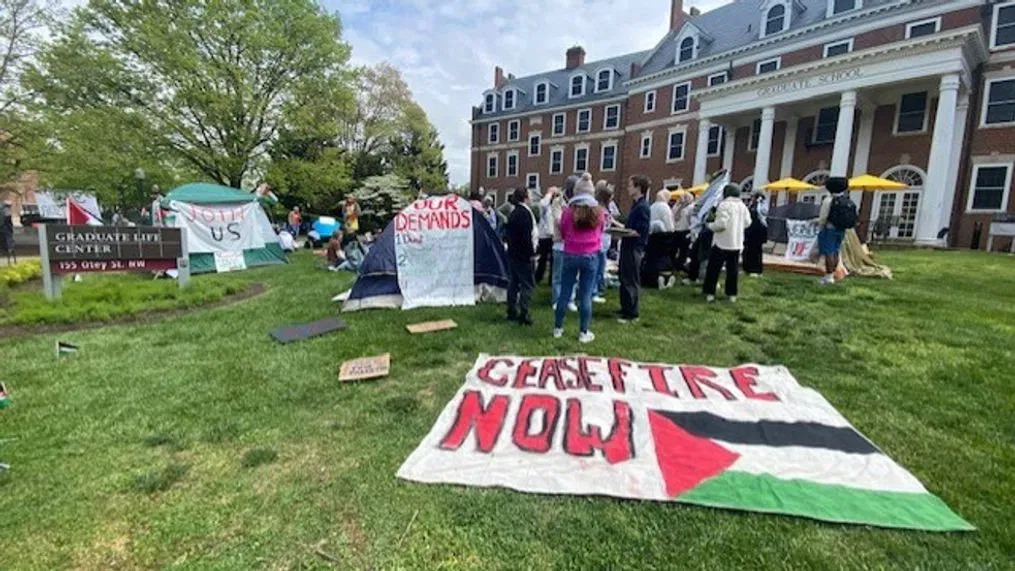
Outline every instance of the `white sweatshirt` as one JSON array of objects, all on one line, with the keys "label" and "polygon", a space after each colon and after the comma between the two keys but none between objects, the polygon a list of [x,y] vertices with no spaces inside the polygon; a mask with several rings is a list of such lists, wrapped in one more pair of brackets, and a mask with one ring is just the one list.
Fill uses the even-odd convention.
[{"label": "white sweatshirt", "polygon": [[715,221],[707,225],[714,232],[713,245],[727,251],[739,251],[743,250],[745,230],[750,226],[751,218],[749,210],[739,197],[727,197],[720,202],[716,211]]}]

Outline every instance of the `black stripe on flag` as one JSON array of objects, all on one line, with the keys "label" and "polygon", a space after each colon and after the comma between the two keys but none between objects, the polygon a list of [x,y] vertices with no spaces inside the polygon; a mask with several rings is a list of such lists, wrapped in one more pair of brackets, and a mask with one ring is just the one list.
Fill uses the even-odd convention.
[{"label": "black stripe on flag", "polygon": [[696,436],[737,444],[758,445],[781,447],[795,446],[827,449],[849,453],[864,454],[880,453],[880,450],[851,427],[834,427],[812,422],[750,421],[731,420],[706,412],[692,412],[654,411],[663,415],[676,425]]}]

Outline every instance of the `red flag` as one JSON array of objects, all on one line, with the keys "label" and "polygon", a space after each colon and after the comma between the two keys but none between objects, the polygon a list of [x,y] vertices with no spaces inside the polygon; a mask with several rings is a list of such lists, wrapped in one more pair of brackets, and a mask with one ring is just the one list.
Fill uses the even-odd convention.
[{"label": "red flag", "polygon": [[68,196],[66,209],[67,213],[67,225],[85,225],[98,226],[102,225],[102,221],[97,218],[72,198]]}]

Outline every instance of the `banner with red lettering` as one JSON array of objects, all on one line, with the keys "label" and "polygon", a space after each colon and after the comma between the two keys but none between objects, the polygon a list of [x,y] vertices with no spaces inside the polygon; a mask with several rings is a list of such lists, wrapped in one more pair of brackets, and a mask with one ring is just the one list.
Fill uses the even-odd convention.
[{"label": "banner with red lettering", "polygon": [[421,482],[509,488],[532,493],[591,495],[688,503],[715,507],[787,514],[834,522],[937,531],[974,529],[858,431],[816,391],[800,386],[785,367],[746,365],[730,369],[700,366],[633,363],[620,358],[479,356],[464,385],[442,413],[429,434],[397,472],[400,478]]},{"label": "banner with red lettering", "polygon": [[457,194],[417,200],[397,215],[394,222],[396,263],[399,288],[403,297],[402,310],[420,307],[463,306],[475,304],[474,263],[474,242],[472,224],[472,205]]}]

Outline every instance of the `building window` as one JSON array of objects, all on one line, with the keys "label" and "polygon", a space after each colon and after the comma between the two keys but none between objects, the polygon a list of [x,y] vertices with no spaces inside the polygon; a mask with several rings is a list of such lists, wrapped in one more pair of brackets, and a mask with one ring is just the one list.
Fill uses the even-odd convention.
[{"label": "building window", "polygon": [[508,141],[518,141],[520,137],[520,120],[513,120],[508,122]]},{"label": "building window", "polygon": [[605,108],[604,123],[604,129],[609,130],[619,128],[620,109],[620,105],[610,105]]},{"label": "building window", "polygon": [[983,164],[974,166],[973,179],[967,211],[1002,211],[1006,210],[1009,192],[1011,185],[1012,165]]},{"label": "building window", "polygon": [[597,72],[596,89],[595,88],[596,93],[612,90],[613,74],[612,70],[604,69]]},{"label": "building window", "polygon": [[686,111],[689,109],[691,82],[686,82],[673,86],[672,110],[673,114]]},{"label": "building window", "polygon": [[926,122],[927,117],[928,95],[926,91],[916,93],[904,94],[901,98],[898,108],[896,123],[895,133],[921,133],[925,131],[927,127]]},{"label": "building window", "polygon": [[986,101],[984,107],[983,125],[1005,125],[1015,123],[1015,78],[988,80],[986,92]]},{"label": "building window", "polygon": [[563,136],[566,131],[566,113],[558,113],[553,116],[553,120],[552,135],[556,137],[557,136]]},{"label": "building window", "polygon": [[685,134],[683,130],[678,131],[671,131],[669,134],[668,143],[667,162],[678,161],[684,159],[684,142]]},{"label": "building window", "polygon": [[563,149],[556,148],[551,151],[550,172],[552,174],[559,174],[563,172]]},{"label": "building window", "polygon": [[498,174],[498,157],[496,154],[488,155],[488,172],[487,174],[488,178],[497,178]]},{"label": "building window", "polygon": [[504,92],[503,97],[503,108],[505,111],[509,110],[513,110],[515,107],[516,91],[513,89],[509,89]]},{"label": "building window", "polygon": [[499,123],[490,123],[488,129],[488,144],[495,144],[499,143]]},{"label": "building window", "polygon": [[784,5],[779,4],[772,7],[767,13],[765,27],[765,36],[772,35],[781,32],[785,29],[786,17],[786,9]]},{"label": "building window", "polygon": [[507,153],[507,169],[506,176],[510,177],[514,177],[518,175],[518,155],[517,151]]},{"label": "building window", "polygon": [[610,172],[616,170],[616,157],[617,145],[612,143],[610,144],[605,144],[602,146],[600,170]]},{"label": "building window", "polygon": [[537,190],[540,188],[539,183],[539,173],[529,173],[527,176],[527,180],[526,185],[528,189],[533,190]]},{"label": "building window", "polygon": [[853,39],[845,40],[831,43],[824,45],[824,57],[827,58],[835,57],[852,52],[853,48]]},{"label": "building window", "polygon": [[644,113],[649,113],[654,112],[656,106],[656,102],[657,92],[653,90],[645,93],[645,97],[644,104]]},{"label": "building window", "polygon": [[930,19],[912,23],[911,23],[906,26],[906,38],[916,38],[924,36],[932,35],[940,31],[941,21],[941,17]]},{"label": "building window", "polygon": [[994,5],[993,21],[994,25],[991,31],[991,48],[997,48],[1007,46],[1015,45],[1015,2],[1005,2]]},{"label": "building window", "polygon": [[836,134],[839,111],[838,107],[822,108],[817,115],[814,131],[813,143],[820,144],[834,143]]},{"label": "building window", "polygon": [[495,94],[488,94],[485,96],[484,113],[493,113],[495,110],[495,104],[496,98]]},{"label": "building window", "polygon": [[841,14],[858,8],[858,0],[830,0],[830,11],[829,16]]},{"label": "building window", "polygon": [[536,84],[534,91],[534,96],[533,105],[539,105],[544,104],[548,102],[548,91],[549,87],[546,82],[542,82]]},{"label": "building window", "polygon": [[532,134],[534,135],[530,135],[529,144],[529,156],[539,156],[541,153],[541,135],[537,134]]},{"label": "building window", "polygon": [[712,125],[708,132],[707,155],[709,157],[719,156],[723,153],[724,137],[724,130],[722,126],[718,125]]},{"label": "building window", "polygon": [[724,71],[719,73],[715,74],[709,76],[707,80],[707,85],[711,87],[723,84],[728,81],[728,72]]},{"label": "building window", "polygon": [[588,168],[588,146],[575,148],[574,164],[576,172],[586,172]]},{"label": "building window", "polygon": [[678,56],[678,63],[684,62],[693,59],[694,55],[694,37],[688,37],[683,39],[679,45]]},{"label": "building window", "polygon": [[761,123],[761,119],[755,119],[751,125],[750,136],[748,140],[748,151],[755,151],[758,147],[760,136]]},{"label": "building window", "polygon": [[759,75],[774,72],[779,70],[781,65],[781,57],[763,61],[757,63],[756,72]]},{"label": "building window", "polygon": [[582,74],[571,76],[570,83],[570,98],[575,98],[584,96],[585,88],[585,76]]},{"label": "building window", "polygon": [[652,153],[652,136],[649,132],[648,134],[643,134],[641,141],[640,150],[640,158],[647,159],[651,157]]},{"label": "building window", "polygon": [[585,133],[590,131],[591,127],[591,117],[592,113],[591,109],[582,109],[577,112],[577,118],[576,133]]}]

